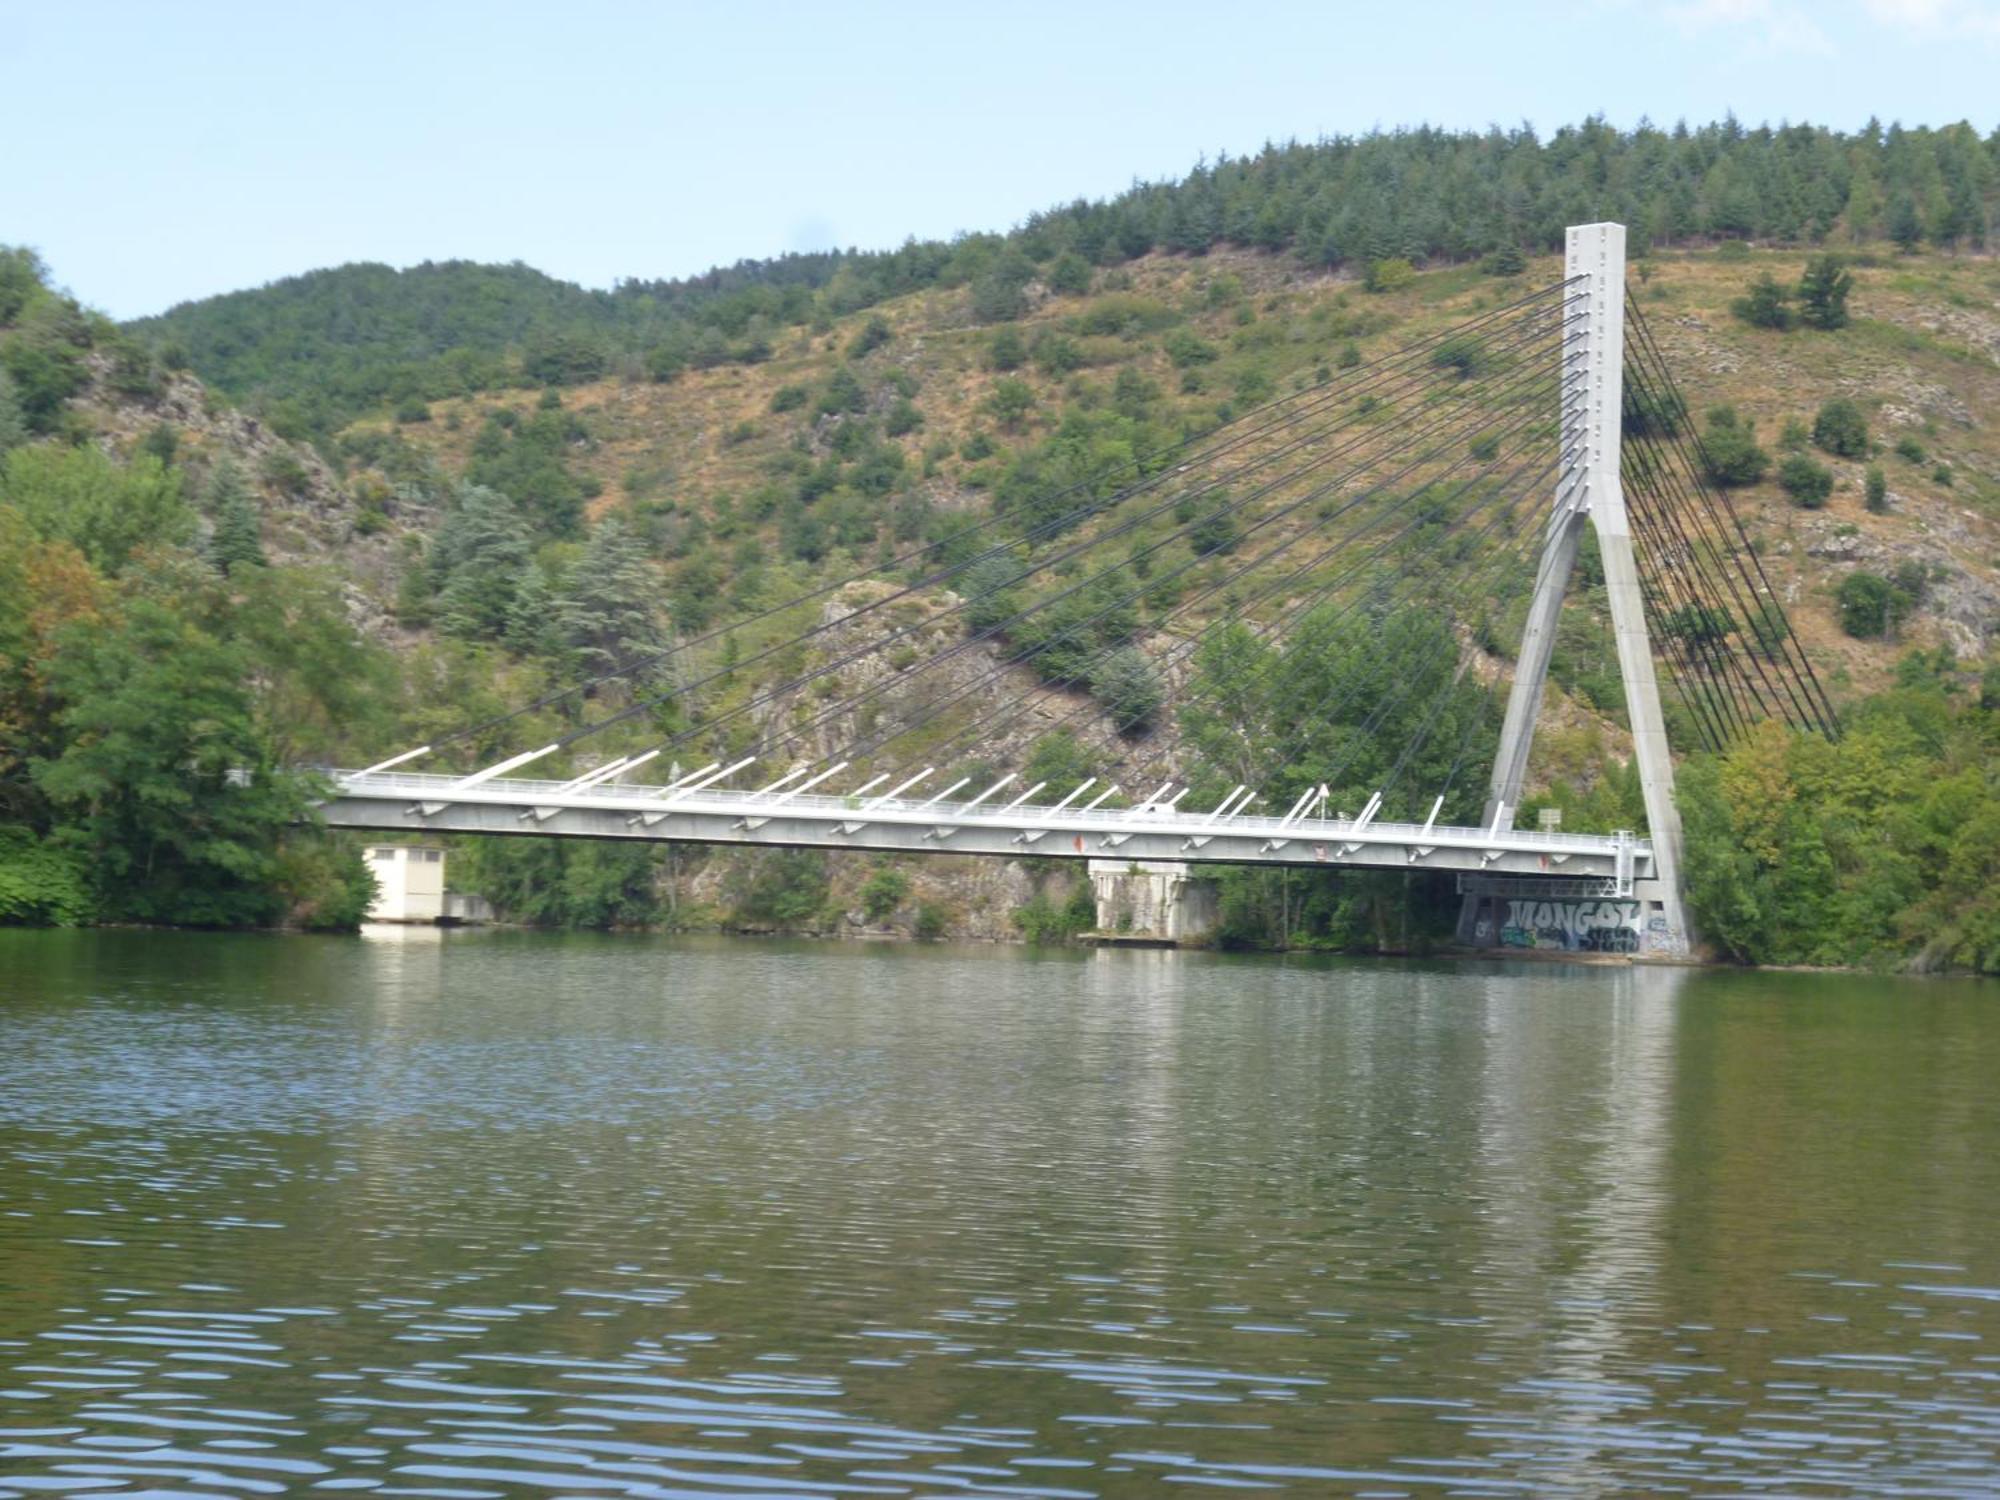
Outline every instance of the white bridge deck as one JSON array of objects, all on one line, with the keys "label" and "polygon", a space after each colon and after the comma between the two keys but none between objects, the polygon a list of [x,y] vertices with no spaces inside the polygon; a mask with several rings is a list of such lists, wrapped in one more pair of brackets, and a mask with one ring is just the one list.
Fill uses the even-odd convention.
[{"label": "white bridge deck", "polygon": [[467,786],[463,777],[397,772],[365,772],[326,771],[334,791],[320,808],[328,826],[413,832],[556,836],[761,846],[1130,860],[1416,868],[1604,882],[1603,893],[1625,895],[1654,873],[1651,844],[1637,837],[1330,819],[1183,812],[1170,807],[1076,809],[1019,803],[1004,807],[936,800],[898,799],[602,784],[579,791],[563,781],[495,778]]}]

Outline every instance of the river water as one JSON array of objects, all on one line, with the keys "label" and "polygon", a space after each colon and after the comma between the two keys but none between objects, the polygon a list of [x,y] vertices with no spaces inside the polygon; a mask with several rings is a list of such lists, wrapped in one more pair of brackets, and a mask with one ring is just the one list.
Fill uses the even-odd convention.
[{"label": "river water", "polygon": [[700,1496],[1139,1496],[1226,1486],[1295,1495],[1996,1495],[2000,1482],[2000,991],[1972,984],[1590,967],[1304,962],[1147,952],[1088,954],[391,931],[358,939],[0,932],[0,1493]]}]

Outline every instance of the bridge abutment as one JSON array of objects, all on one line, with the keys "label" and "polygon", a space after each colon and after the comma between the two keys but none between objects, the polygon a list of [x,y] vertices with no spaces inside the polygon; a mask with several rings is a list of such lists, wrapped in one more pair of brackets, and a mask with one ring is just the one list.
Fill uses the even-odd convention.
[{"label": "bridge abutment", "polygon": [[1666,960],[1688,957],[1685,935],[1678,927],[1678,898],[1672,887],[1657,879],[1635,879],[1627,894],[1607,893],[1603,881],[1464,877],[1460,883],[1462,900],[1458,939],[1467,946],[1498,950],[1621,956]]},{"label": "bridge abutment", "polygon": [[1219,923],[1219,899],[1215,879],[1195,874],[1191,864],[1175,861],[1090,860],[1087,868],[1096,905],[1096,931],[1108,936],[1179,945],[1206,944]]}]

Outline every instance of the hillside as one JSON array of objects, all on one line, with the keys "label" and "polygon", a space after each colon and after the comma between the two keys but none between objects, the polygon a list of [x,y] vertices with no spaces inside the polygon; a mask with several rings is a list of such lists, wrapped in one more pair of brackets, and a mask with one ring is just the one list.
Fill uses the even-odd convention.
[{"label": "hillside", "polygon": [[1669,246],[1737,239],[1804,245],[1829,241],[1952,249],[1981,246],[2000,206],[2000,131],[1983,138],[1971,127],[1746,127],[1732,117],[1705,125],[1618,131],[1595,119],[1540,139],[1532,130],[1452,132],[1427,128],[1269,145],[1254,155],[1201,163],[1179,180],[1139,184],[1106,202],[1073,201],[1033,216],[1012,232],[906,244],[892,251],[830,251],[743,262],[674,281],[635,272],[609,291],[585,291],[519,266],[425,265],[400,273],[369,264],[317,271],[261,288],[183,305],[133,326],[144,339],[183,349],[204,378],[236,399],[256,399],[289,435],[324,434],[367,407],[434,399],[521,383],[537,387],[611,372],[654,376],[767,358],[790,331],[925,289],[969,290],[986,316],[1011,317],[1029,280],[1072,285],[1078,276],[1152,257],[1253,249],[1313,271],[1360,271],[1380,259],[1459,265],[1497,251],[1553,252],[1568,224],[1608,218],[1632,225],[1635,245]]},{"label": "hillside", "polygon": [[[757,365],[686,372],[671,383],[599,381],[566,390],[562,408],[580,426],[565,461],[591,491],[590,514],[627,516],[659,542],[672,594],[730,574],[746,540],[778,564],[834,562],[861,571],[879,537],[872,525],[860,544],[832,548],[852,504],[872,518],[882,507],[851,481],[796,512],[783,488],[804,455],[819,463],[829,456],[827,388],[845,373],[855,378],[898,488],[927,514],[978,514],[1021,461],[1059,442],[1072,424],[1170,435],[1312,378],[1351,348],[1365,360],[1472,314],[1511,286],[1543,283],[1560,275],[1553,257],[1533,260],[1518,278],[1493,279],[1471,268],[1419,274],[1406,289],[1371,295],[1350,277],[1303,271],[1281,258],[1238,252],[1201,258],[1149,257],[1069,297],[1034,289],[1034,306],[1017,322],[995,327],[973,322],[965,293],[922,292],[799,334]],[[1732,403],[1751,421],[1764,447],[1782,456],[1787,422],[1810,423],[1824,401],[1849,396],[1870,414],[1871,457],[1818,456],[1836,475],[1824,509],[1793,506],[1775,475],[1733,493],[1815,656],[1849,693],[1881,688],[1907,647],[1945,645],[1969,660],[1985,655],[2000,615],[2000,434],[1977,414],[2000,409],[2000,267],[1983,258],[1884,256],[1854,267],[1853,324],[1839,333],[1771,332],[1744,324],[1729,307],[1761,273],[1796,282],[1804,253],[1686,251],[1651,255],[1635,279],[1646,310],[1696,410]],[[540,398],[512,393],[438,402],[421,424],[365,420],[341,434],[339,452],[398,454],[386,471],[357,462],[357,477],[385,481],[412,452],[452,473],[465,469],[497,413],[530,422]],[[1841,630],[1836,590],[1848,570],[1865,564],[1885,573],[1914,558],[1937,575],[1892,640],[1858,640]],[[1108,413],[1120,382],[1151,391],[1141,423]],[[1864,509],[1865,469],[1879,464],[1890,482],[1886,512]],[[1026,408],[1010,428],[996,398],[1024,386]],[[993,351],[1018,340],[1024,357],[1013,369]],[[799,529],[806,515],[828,515],[823,532]],[[890,417],[922,424],[891,439]],[[1187,361],[1190,337],[1214,354]],[[1922,448],[1921,461],[1894,451],[1910,441]]]},{"label": "hillside", "polygon": [[[1180,650],[1223,614],[1275,620],[1278,606],[1207,597],[1219,560],[1091,627],[1115,673],[1062,674],[1050,625],[967,640],[969,574],[896,606],[910,638],[766,703],[771,687],[816,657],[765,651],[882,593],[886,582],[786,605],[856,574],[903,580],[914,552],[963,558],[966,528],[1112,496],[1182,443],[1265,403],[1379,366],[1401,347],[1555,281],[1546,233],[1469,210],[1483,258],[1329,255],[1298,218],[1267,247],[1221,227],[1186,254],[1160,245],[1203,194],[1232,205],[1223,226],[1332,180],[1369,203],[1350,175],[1400,163],[1413,187],[1391,216],[1416,224],[1426,161],[1538,163],[1533,201],[1556,215],[1597,160],[1607,200],[1650,213],[1693,186],[1753,175],[1765,215],[1804,162],[1834,152],[1852,178],[1829,220],[1783,220],[1800,239],[1831,229],[1852,282],[1845,327],[1763,327],[1738,313],[1763,277],[1787,324],[1811,247],[1662,244],[1636,262],[1632,288],[1714,445],[1734,452],[1733,503],[1854,734],[1829,763],[1807,744],[1758,743],[1689,764],[1689,821],[1706,853],[1697,871],[1723,949],[1743,957],[1984,963],[2000,956],[1981,846],[1966,844],[1995,800],[1989,733],[2000,673],[1974,692],[2000,610],[2000,273],[1986,256],[1869,239],[1867,183],[1924,209],[1916,240],[1974,241],[1953,207],[1956,171],[1985,197],[1990,146],[1964,132],[1606,132],[1589,127],[1548,142],[1417,134],[1278,151],[956,245],[745,266],[698,281],[581,292],[521,267],[352,268],[308,275],[120,331],[45,288],[31,259],[7,262],[20,297],[0,310],[0,521],[14,528],[17,613],[0,616],[0,712],[16,730],[0,769],[15,823],[41,852],[92,851],[71,877],[104,914],[225,922],[338,904],[339,849],[285,853],[280,798],[226,858],[240,902],[160,902],[104,876],[185,823],[142,797],[108,822],[91,789],[142,768],[370,757],[519,711],[454,752],[500,753],[606,715],[614,722],[565,759],[576,770],[711,721],[719,748],[780,736],[809,757],[834,745],[814,706],[860,683],[888,683],[931,652],[958,653],[940,692],[970,694],[935,730],[949,747],[1005,702],[1038,704],[1012,733],[980,741],[981,762],[1117,774],[1223,732],[1253,763],[1280,762],[1296,735],[1366,735],[1381,757],[1342,755],[1338,794],[1358,805],[1417,734],[1364,694],[1345,721],[1292,725],[1279,701],[1253,726],[1160,710],[1161,697],[1210,665]],[[1067,872],[501,843],[466,849],[468,878],[530,920],[1059,934],[1084,920]],[[1529,807],[1562,806],[1567,827],[1638,827],[1602,597],[1581,586],[1566,615]],[[1450,894],[1386,880],[1314,881],[1303,896],[1228,876],[1226,940],[1400,947],[1425,942]],[[1428,745],[1411,778],[1452,787],[1452,817],[1477,813],[1476,764],[1506,666],[1477,650],[1459,760]],[[114,548],[67,517],[63,493],[147,507]],[[196,722],[153,708],[151,750],[111,737],[103,703],[204,708]],[[1872,893],[1814,927],[1796,917],[1797,893],[1831,881]],[[1375,651],[1365,636],[1279,641],[1338,671]],[[672,649],[670,664],[530,708],[561,685]],[[229,683],[213,703],[190,691],[177,629]],[[185,891],[218,883],[206,846],[176,848]],[[1180,515],[1134,524],[1126,556],[1173,542]],[[1092,238],[1107,223],[1143,223],[1152,237]],[[1885,843],[1862,832],[1893,812],[1899,831]],[[222,780],[184,795],[229,804]]]}]

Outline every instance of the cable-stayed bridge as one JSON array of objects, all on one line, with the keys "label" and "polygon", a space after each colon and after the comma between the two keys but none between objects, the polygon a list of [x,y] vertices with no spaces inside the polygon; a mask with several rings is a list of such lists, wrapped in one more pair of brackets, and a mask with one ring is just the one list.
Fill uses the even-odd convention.
[{"label": "cable-stayed bridge", "polygon": [[[356,771],[333,771],[325,821],[339,827],[1072,858],[1441,870],[1459,875],[1467,940],[1492,939],[1510,902],[1613,900],[1636,949],[1683,954],[1691,937],[1680,899],[1680,835],[1660,678],[1672,684],[1682,738],[1719,747],[1765,717],[1833,733],[1833,713],[1726,496],[1709,485],[1691,416],[1625,283],[1622,226],[1572,228],[1563,280],[1492,304],[1472,317],[1153,453],[1030,496],[877,565],[660,652],[637,653],[519,710]],[[1582,557],[1609,610],[1648,831],[1596,835],[1514,827],[1565,595]],[[1060,734],[1098,770],[1063,774],[1039,752]],[[552,717],[565,728],[512,754],[525,724]],[[429,756],[490,761],[452,775],[414,769]]]}]

